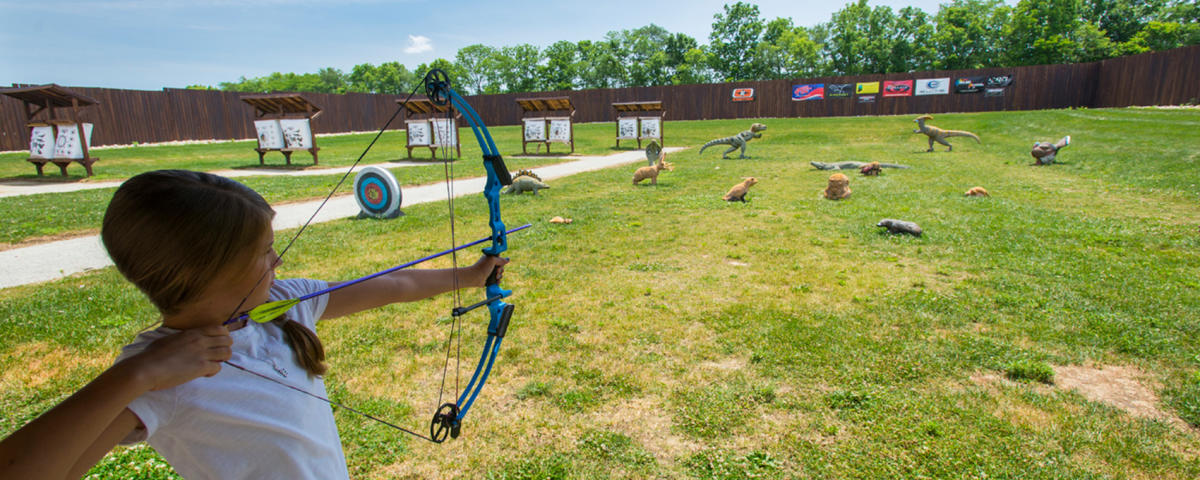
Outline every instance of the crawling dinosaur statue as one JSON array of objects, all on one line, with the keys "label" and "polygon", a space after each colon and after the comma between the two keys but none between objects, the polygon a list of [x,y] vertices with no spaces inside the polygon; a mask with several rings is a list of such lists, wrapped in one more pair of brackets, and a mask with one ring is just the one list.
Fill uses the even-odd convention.
[{"label": "crawling dinosaur statue", "polygon": [[[834,163],[826,163],[811,161],[810,165],[819,170],[839,170],[860,169],[870,164],[870,163],[850,161]],[[905,165],[885,163],[878,163],[878,167],[884,168],[907,169],[912,168]],[[874,163],[878,162],[870,162]]]},{"label": "crawling dinosaur statue", "polygon": [[507,194],[522,194],[527,191],[537,195],[540,189],[548,189],[550,186],[542,182],[539,176],[530,170],[522,170],[513,176],[512,184],[503,191]]},{"label": "crawling dinosaur statue", "polygon": [[762,133],[757,133],[767,129],[766,125],[759,123],[753,123],[749,129],[733,136],[712,140],[703,145],[699,151],[700,155],[708,147],[719,144],[730,145],[730,148],[722,154],[722,158],[728,158],[727,155],[740,148],[741,150],[739,158],[745,158],[746,144],[751,140],[762,137]]},{"label": "crawling dinosaur statue", "polygon": [[746,202],[745,198],[749,188],[759,182],[755,177],[745,177],[743,181],[735,185],[724,195],[723,199],[730,202],[737,201]]},{"label": "crawling dinosaur statue", "polygon": [[1065,136],[1057,142],[1052,144],[1048,142],[1036,142],[1033,147],[1031,154],[1035,159],[1037,165],[1048,165],[1054,163],[1055,158],[1058,151],[1070,144],[1070,136]]},{"label": "crawling dinosaur statue", "polygon": [[973,138],[979,143],[982,143],[977,135],[967,131],[951,130],[944,130],[937,127],[931,126],[925,124],[925,120],[932,120],[933,117],[929,115],[923,115],[918,117],[914,120],[920,127],[913,133],[922,133],[929,137],[929,147],[926,152],[934,152],[934,142],[944,145],[948,147],[948,151],[952,151],[952,145],[947,142],[945,138],[962,136]]}]

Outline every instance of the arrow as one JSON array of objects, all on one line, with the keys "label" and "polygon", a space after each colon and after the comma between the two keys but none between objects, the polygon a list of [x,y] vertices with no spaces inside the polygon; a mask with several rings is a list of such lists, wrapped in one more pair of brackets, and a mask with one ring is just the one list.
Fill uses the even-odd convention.
[{"label": "arrow", "polygon": [[[350,281],[296,298],[264,303],[254,308],[248,312],[227,320],[223,325],[227,325],[234,322],[248,319],[260,323],[264,323],[272,320],[285,313],[298,303],[322,295],[381,276],[436,258],[491,240],[491,236],[465,244],[390,268]],[[529,228],[532,224],[527,224],[506,231],[505,235]]]}]

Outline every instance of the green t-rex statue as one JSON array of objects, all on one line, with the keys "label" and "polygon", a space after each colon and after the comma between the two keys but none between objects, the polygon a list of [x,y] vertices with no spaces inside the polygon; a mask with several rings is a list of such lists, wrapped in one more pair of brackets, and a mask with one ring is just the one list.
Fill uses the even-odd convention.
[{"label": "green t-rex statue", "polygon": [[933,146],[935,141],[948,147],[948,151],[952,151],[952,145],[948,143],[945,139],[951,137],[956,137],[960,136],[974,138],[978,143],[982,143],[976,134],[967,131],[951,130],[944,130],[937,127],[931,126],[925,124],[925,120],[932,120],[933,117],[929,115],[923,115],[918,117],[914,120],[920,127],[913,133],[921,133],[929,137],[929,147],[925,152],[934,152]]},{"label": "green t-rex statue", "polygon": [[765,131],[767,127],[763,124],[759,123],[753,123],[750,129],[733,136],[713,140],[708,142],[701,147],[699,153],[702,154],[705,149],[711,146],[721,144],[730,145],[730,148],[722,154],[722,158],[728,158],[727,155],[740,148],[741,150],[739,158],[748,158],[745,156],[746,144],[751,140],[757,138],[761,138],[762,134],[757,132]]}]

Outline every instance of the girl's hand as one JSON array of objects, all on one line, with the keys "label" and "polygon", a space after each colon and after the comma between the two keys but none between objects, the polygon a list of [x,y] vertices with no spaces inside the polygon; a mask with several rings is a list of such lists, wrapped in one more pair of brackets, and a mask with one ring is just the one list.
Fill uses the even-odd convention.
[{"label": "girl's hand", "polygon": [[509,263],[509,259],[496,256],[483,255],[473,266],[468,268],[468,284],[472,286],[484,287],[487,280],[493,270],[496,270],[496,281],[499,282],[503,276],[504,266]]},{"label": "girl's hand", "polygon": [[211,377],[219,372],[221,362],[230,358],[232,341],[226,328],[218,325],[211,325],[182,331],[159,339],[153,342],[142,352],[124,361],[133,362],[149,390],[159,390],[173,387],[187,382],[201,376]]}]

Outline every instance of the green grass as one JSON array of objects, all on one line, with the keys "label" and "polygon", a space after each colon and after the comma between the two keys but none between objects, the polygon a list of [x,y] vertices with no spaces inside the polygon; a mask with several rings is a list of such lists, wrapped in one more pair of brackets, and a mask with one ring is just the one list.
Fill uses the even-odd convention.
[{"label": "green grass", "polygon": [[[536,227],[511,236],[506,281],[517,309],[494,373],[466,420],[461,437],[443,446],[431,446],[344,412],[335,414],[354,478],[1046,478],[1200,478],[1200,228],[1199,110],[1119,109],[937,115],[932,125],[978,132],[984,144],[952,139],[954,152],[921,153],[926,145],[909,117],[768,119],[764,137],[749,144],[749,160],[720,160],[720,148],[697,156],[695,148],[668,156],[677,168],[660,176],[658,187],[629,185],[634,165],[557,179],[541,195],[505,196],[504,219],[510,226],[532,221]],[[0,291],[0,433],[10,432],[69,394],[102,369],[126,340],[156,318],[152,308],[110,268],[49,283]],[[427,425],[441,372],[449,298],[386,307],[321,326],[332,368],[326,380],[333,398],[416,429]],[[406,208],[406,216],[388,221],[346,219],[312,226],[282,267],[281,276],[345,279],[445,248],[445,205],[426,204]],[[1140,418],[1041,381],[1011,381],[1004,376],[1040,380],[1050,366],[1075,364],[1137,366],[1161,400],[1158,407],[1190,426]],[[830,172],[815,171],[807,163],[849,160],[912,165],[871,178],[851,175],[852,197],[835,203],[820,197]],[[667,123],[667,144],[693,146],[738,132],[754,120]],[[1053,167],[1029,167],[1031,143],[1068,134],[1074,139]],[[485,236],[481,198],[458,200],[459,239]],[[926,232],[921,238],[888,235],[873,225],[887,216],[918,222]],[[484,332],[482,316],[469,316],[463,358],[473,366]],[[720,195],[746,175],[760,178],[745,204],[723,202]],[[611,124],[599,124],[576,135],[600,149],[612,136]],[[93,472],[130,462],[153,461],[122,451]],[[963,198],[963,192],[974,185],[988,188],[991,198]],[[547,223],[553,215],[575,219],[569,226]]]}]

